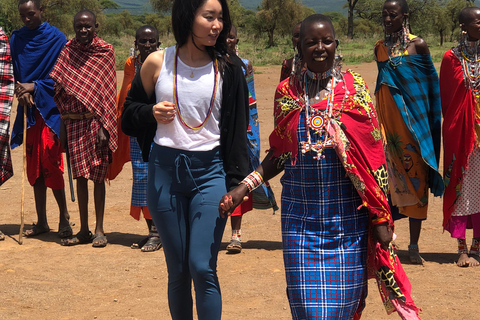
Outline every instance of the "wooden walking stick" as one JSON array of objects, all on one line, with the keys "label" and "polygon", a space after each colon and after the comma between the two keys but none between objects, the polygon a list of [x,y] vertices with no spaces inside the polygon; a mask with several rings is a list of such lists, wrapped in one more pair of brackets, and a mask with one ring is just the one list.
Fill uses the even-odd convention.
[{"label": "wooden walking stick", "polygon": [[65,150],[66,152],[66,157],[67,167],[69,182],[71,198],[72,203],[73,202],[75,202],[75,196],[73,182],[71,165],[69,152],[68,149],[68,143]]},{"label": "wooden walking stick", "polygon": [[23,130],[23,161],[22,184],[21,207],[21,221],[19,235],[19,239],[18,241],[21,246],[23,244],[23,240],[24,216],[25,193],[25,187],[26,165],[26,152],[27,146],[26,146],[27,124],[27,105],[22,108],[24,109],[23,122],[24,127]]}]

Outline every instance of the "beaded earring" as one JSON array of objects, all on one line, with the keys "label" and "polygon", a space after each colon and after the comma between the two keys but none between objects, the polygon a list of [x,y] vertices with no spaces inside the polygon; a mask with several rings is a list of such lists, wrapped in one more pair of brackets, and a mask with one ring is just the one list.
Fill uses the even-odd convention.
[{"label": "beaded earring", "polygon": [[468,38],[467,36],[467,32],[464,30],[463,29],[460,33],[459,38],[460,36],[459,43],[460,45],[464,47],[468,46],[467,45]]},{"label": "beaded earring", "polygon": [[300,74],[302,67],[302,60],[299,53],[298,54],[298,50],[295,46],[294,51],[294,55],[292,63],[292,68],[291,75],[300,75]]}]

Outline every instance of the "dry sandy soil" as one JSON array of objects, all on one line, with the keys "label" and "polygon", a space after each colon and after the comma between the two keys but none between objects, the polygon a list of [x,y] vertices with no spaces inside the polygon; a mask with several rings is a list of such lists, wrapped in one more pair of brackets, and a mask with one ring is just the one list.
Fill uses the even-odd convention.
[{"label": "dry sandy soil", "polygon": [[[23,245],[17,243],[20,221],[22,178],[22,147],[13,151],[15,175],[0,188],[0,229],[8,236],[0,245],[0,319],[170,319],[167,302],[167,275],[163,252],[145,253],[129,248],[132,243],[141,239],[146,233],[146,225],[131,218],[129,212],[132,177],[130,164],[126,165],[122,173],[107,188],[105,228],[109,242],[106,248],[100,249],[85,245],[62,247],[55,232],[25,239]],[[281,245],[280,213],[273,215],[271,210],[262,211],[254,210],[243,218],[243,251],[237,255],[228,255],[224,249],[219,254],[218,271],[223,293],[223,319],[291,319],[285,291],[285,284]],[[422,310],[421,317],[427,320],[480,319],[478,309],[480,268],[460,268],[456,266],[456,241],[442,231],[442,199],[430,199],[429,219],[425,222],[419,246],[427,263],[423,266],[411,265],[407,263],[408,221],[399,221],[396,226],[400,257],[413,286],[413,299]],[[280,71],[279,67],[257,67],[255,75],[263,150],[267,149],[267,137],[272,128],[272,101]],[[386,316],[374,282],[369,280],[370,293],[363,319],[396,319],[397,315]],[[370,88],[374,90],[377,65],[372,63],[351,67],[364,76]],[[32,189],[27,183],[26,190],[25,215],[26,227],[36,220]],[[51,192],[48,192],[48,216],[51,228],[57,232],[58,210]],[[68,202],[71,220],[75,222],[74,233],[79,231],[79,219],[77,203]],[[279,202],[281,187],[278,177],[272,181],[272,186]],[[223,239],[223,249],[229,240],[230,229],[228,225]],[[94,227],[93,205],[91,200],[90,227]],[[119,72],[119,84],[124,73]]]}]

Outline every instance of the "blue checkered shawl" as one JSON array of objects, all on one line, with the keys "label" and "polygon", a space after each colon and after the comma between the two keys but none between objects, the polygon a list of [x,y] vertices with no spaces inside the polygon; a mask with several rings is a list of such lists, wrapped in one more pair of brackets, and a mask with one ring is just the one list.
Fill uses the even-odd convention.
[{"label": "blue checkered shawl", "polygon": [[426,164],[430,167],[429,180],[429,186],[432,193],[436,196],[442,196],[444,188],[443,181],[438,169],[441,139],[441,108],[438,76],[430,56],[431,55],[406,55],[393,58],[395,67],[389,61],[377,62],[379,72],[375,92],[379,90],[382,85],[388,86],[391,94],[398,107],[403,119],[414,139],[420,147],[422,156]]}]

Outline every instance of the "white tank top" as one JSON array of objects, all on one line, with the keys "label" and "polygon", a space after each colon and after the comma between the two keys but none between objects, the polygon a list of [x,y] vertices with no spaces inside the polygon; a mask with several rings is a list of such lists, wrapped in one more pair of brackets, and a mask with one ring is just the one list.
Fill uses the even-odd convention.
[{"label": "white tank top", "polygon": [[[187,124],[193,127],[200,125],[207,117],[214,87],[214,68],[213,61],[202,67],[189,67],[178,58],[177,69],[177,81],[178,103],[182,117]],[[219,126],[222,95],[222,79],[219,73],[217,78],[218,84],[212,113],[204,126],[197,130],[191,129],[182,124],[179,118],[178,109],[174,120],[168,124],[157,123],[157,128],[154,142],[159,145],[178,149],[194,151],[209,151],[220,145],[220,130]],[[167,101],[174,103],[174,87],[173,82],[176,45],[165,49],[163,64],[155,86],[156,102]]]}]

